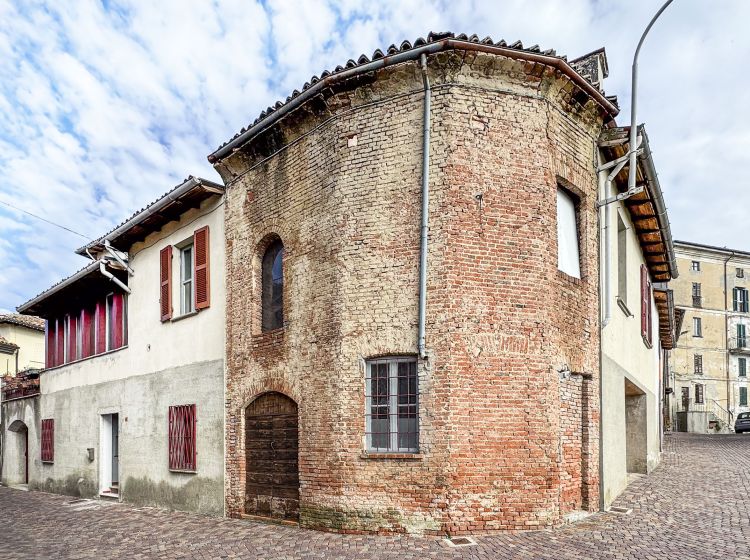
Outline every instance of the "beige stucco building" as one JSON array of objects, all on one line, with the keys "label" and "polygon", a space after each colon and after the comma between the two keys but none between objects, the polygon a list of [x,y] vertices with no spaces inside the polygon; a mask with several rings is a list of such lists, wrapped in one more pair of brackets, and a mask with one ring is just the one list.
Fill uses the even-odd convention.
[{"label": "beige stucco building", "polygon": [[0,315],[0,376],[13,376],[17,373],[24,370],[44,367],[44,321],[36,317],[12,313]]},{"label": "beige stucco building", "polygon": [[224,186],[191,177],[99,239],[78,250],[79,255],[93,258],[82,269],[19,307],[19,312],[39,315],[47,320],[46,367],[40,375],[41,394],[5,403],[2,429],[7,441],[1,480],[7,484],[28,483],[29,488],[85,497],[98,497],[217,515],[223,514],[224,302]]},{"label": "beige stucco building", "polygon": [[731,428],[738,412],[748,412],[748,390],[747,375],[750,350],[746,333],[750,330],[748,291],[750,287],[750,252],[710,246],[696,243],[679,241],[675,243],[678,262],[683,275],[673,284],[676,306],[685,312],[683,335],[673,353],[671,375],[674,391],[671,401],[672,418],[675,430],[697,432],[713,432]]},{"label": "beige stucco building", "polygon": [[629,146],[629,128],[613,128],[603,133],[599,140],[600,152],[599,176],[600,186],[600,257],[601,330],[602,426],[601,469],[602,505],[607,508],[625,488],[631,475],[651,472],[660,462],[662,426],[662,367],[667,349],[671,348],[677,335],[672,294],[665,284],[678,275],[670,227],[645,128],[640,127],[638,133],[642,151],[638,158],[638,183],[645,188],[637,194],[627,196],[628,167],[623,165]]}]

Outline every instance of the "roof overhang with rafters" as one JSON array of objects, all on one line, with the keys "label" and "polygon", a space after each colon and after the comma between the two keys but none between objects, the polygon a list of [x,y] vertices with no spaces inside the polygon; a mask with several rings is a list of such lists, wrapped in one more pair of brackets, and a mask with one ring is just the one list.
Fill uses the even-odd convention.
[{"label": "roof overhang with rafters", "polygon": [[143,240],[150,234],[158,231],[168,223],[179,219],[182,214],[188,210],[199,207],[203,201],[212,196],[222,195],[225,189],[223,185],[198,177],[189,176],[186,180],[149,205],[135,213],[108,233],[96,240],[77,249],[76,253],[83,256],[87,256],[87,251],[99,252],[104,250],[104,244],[107,240],[111,246],[121,251],[127,251],[135,243]]},{"label": "roof overhang with rafters", "polygon": [[[670,226],[662,193],[645,129],[641,124],[639,130],[642,151],[638,156],[636,185],[644,187],[642,192],[625,199],[622,203],[628,210],[645,260],[652,278],[658,282],[666,282],[678,277],[678,272]],[[613,127],[605,130],[600,136],[599,147],[609,161],[626,156],[629,150],[629,135],[630,127]],[[614,179],[613,183],[619,192],[624,194],[628,189],[628,166],[625,166]]]}]

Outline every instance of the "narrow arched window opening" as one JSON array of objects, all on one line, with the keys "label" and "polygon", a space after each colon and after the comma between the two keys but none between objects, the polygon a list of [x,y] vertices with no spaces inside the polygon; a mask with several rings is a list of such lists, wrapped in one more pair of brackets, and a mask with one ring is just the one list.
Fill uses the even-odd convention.
[{"label": "narrow arched window opening", "polygon": [[275,241],[266,251],[263,257],[262,264],[262,330],[267,331],[283,327],[283,275],[282,262],[284,250],[282,241]]}]

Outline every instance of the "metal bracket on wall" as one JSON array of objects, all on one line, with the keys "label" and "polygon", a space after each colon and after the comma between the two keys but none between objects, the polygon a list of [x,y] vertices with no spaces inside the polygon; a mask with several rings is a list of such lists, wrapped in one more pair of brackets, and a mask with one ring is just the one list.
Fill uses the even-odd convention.
[{"label": "metal bracket on wall", "polygon": [[633,189],[609,198],[603,200],[596,203],[597,208],[603,206],[616,202],[627,199],[635,195],[642,193],[644,190],[644,186],[638,186]]}]

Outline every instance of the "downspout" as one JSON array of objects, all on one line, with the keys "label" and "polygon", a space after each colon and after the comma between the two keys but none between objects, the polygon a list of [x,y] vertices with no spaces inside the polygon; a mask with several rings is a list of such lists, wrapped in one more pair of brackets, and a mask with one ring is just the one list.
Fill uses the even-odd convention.
[{"label": "downspout", "polygon": [[726,384],[726,394],[727,398],[726,407],[728,414],[728,419],[731,425],[732,413],[730,410],[730,364],[729,341],[729,321],[728,298],[727,263],[735,256],[733,250],[723,263],[724,285],[724,304],[725,326],[725,362]]},{"label": "downspout", "polygon": [[420,254],[419,287],[419,312],[418,335],[418,353],[420,358],[426,359],[425,329],[426,315],[427,254],[428,250],[429,188],[429,160],[430,134],[431,92],[429,79],[427,75],[427,60],[426,55],[422,53],[420,60],[424,89],[423,124],[422,180],[421,191],[422,202],[421,215]]},{"label": "downspout", "polygon": [[131,290],[123,283],[108,271],[106,269],[104,262],[100,262],[100,273],[109,279],[117,285],[124,291],[129,294],[131,294]]}]

